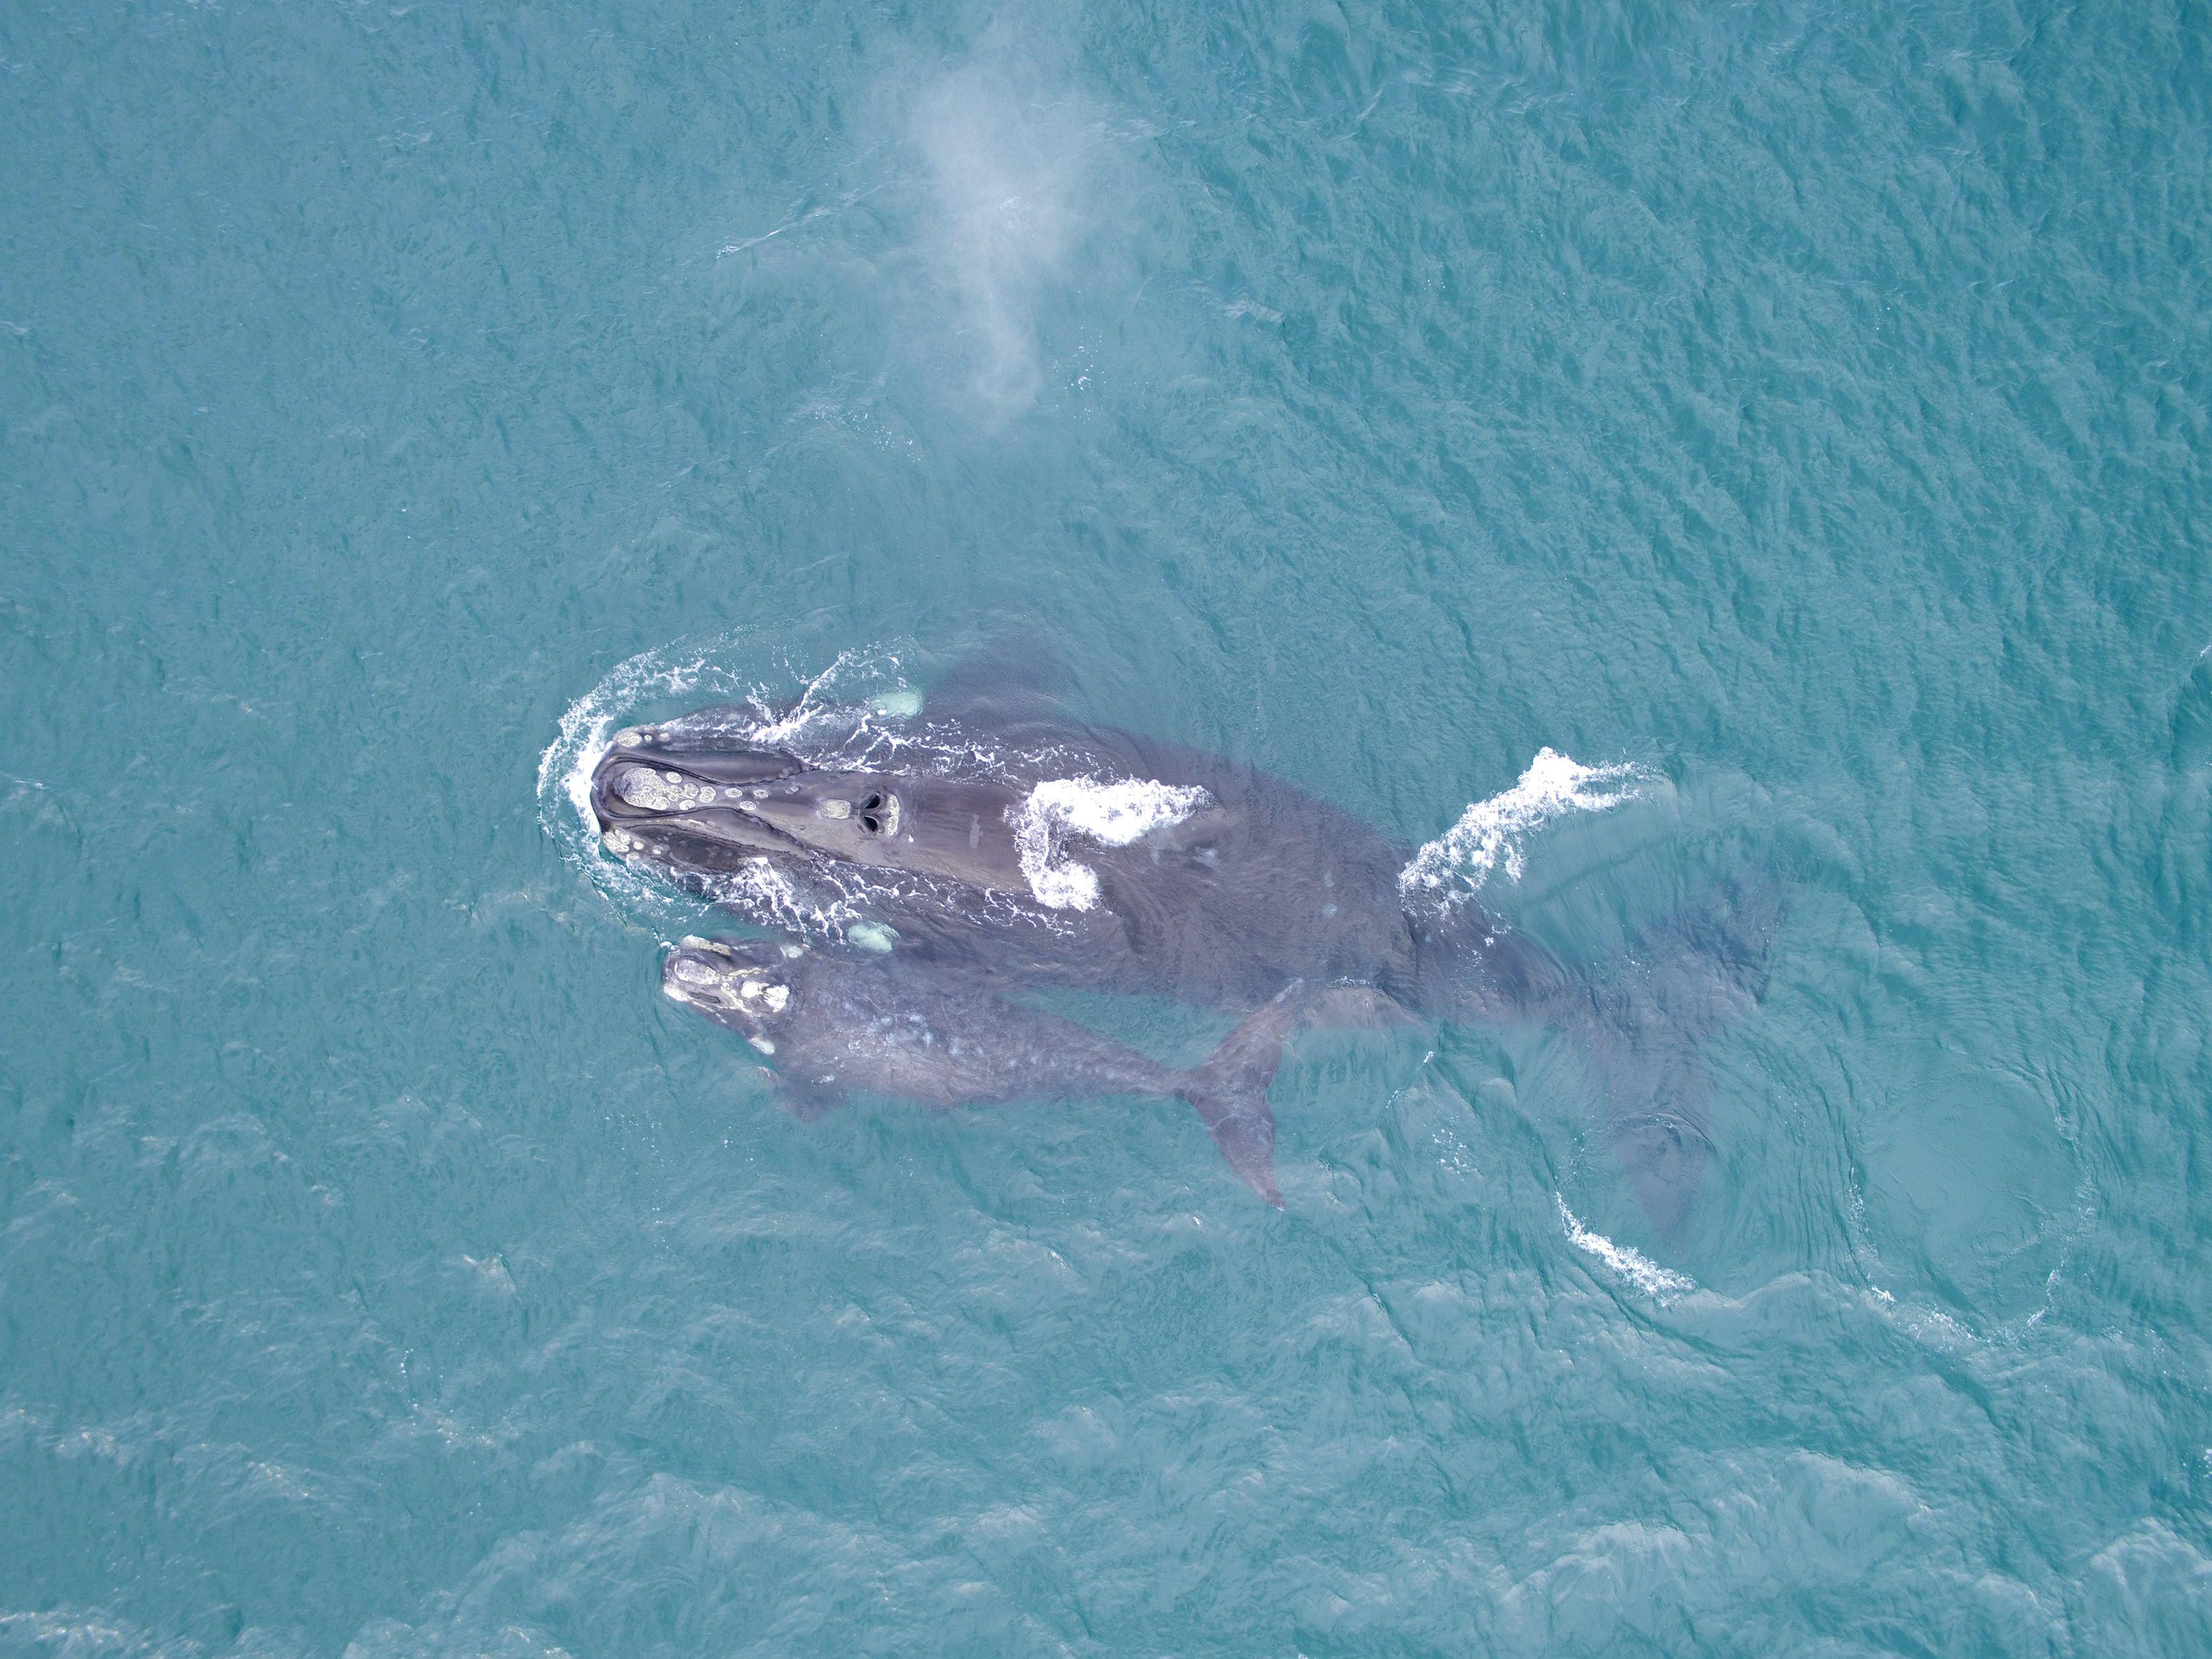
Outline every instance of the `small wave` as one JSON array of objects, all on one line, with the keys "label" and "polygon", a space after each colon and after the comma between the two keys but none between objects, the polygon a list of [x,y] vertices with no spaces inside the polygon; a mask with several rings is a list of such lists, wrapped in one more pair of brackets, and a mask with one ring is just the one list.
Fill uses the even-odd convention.
[{"label": "small wave", "polygon": [[1073,836],[1110,848],[1128,845],[1151,831],[1176,825],[1212,801],[1205,789],[1140,780],[1102,782],[1093,778],[1048,779],[1034,787],[1018,811],[1010,811],[1022,871],[1038,902],[1050,908],[1090,910],[1097,901],[1098,880],[1094,869],[1065,856],[1065,841]]},{"label": "small wave", "polygon": [[1522,838],[1554,818],[1570,811],[1603,811],[1633,799],[1644,774],[1631,763],[1586,766],[1546,746],[1541,749],[1512,788],[1468,806],[1450,830],[1424,845],[1400,873],[1400,889],[1409,896],[1441,890],[1456,879],[1468,894],[1480,888],[1501,862],[1510,879],[1519,880],[1524,870]]},{"label": "small wave", "polygon": [[1695,1282],[1685,1275],[1666,1269],[1631,1247],[1622,1246],[1586,1227],[1565,1203],[1562,1196],[1555,1193],[1555,1200],[1569,1243],[1663,1304],[1697,1288]]},{"label": "small wave", "polygon": [[[1942,1310],[1900,1300],[1880,1285],[1869,1285],[1863,1294],[1868,1304],[1884,1318],[1915,1338],[1943,1347],[1967,1347],[1978,1346],[1984,1339],[1959,1320]],[[2027,1322],[2031,1327],[2043,1316],[2040,1310]]]}]

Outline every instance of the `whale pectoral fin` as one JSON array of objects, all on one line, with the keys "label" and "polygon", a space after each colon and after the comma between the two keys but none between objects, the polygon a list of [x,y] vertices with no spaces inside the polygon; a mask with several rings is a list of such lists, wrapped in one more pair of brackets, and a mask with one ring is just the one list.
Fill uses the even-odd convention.
[{"label": "whale pectoral fin", "polygon": [[1328,987],[1313,994],[1305,1002],[1302,1016],[1304,1024],[1313,1026],[1381,1030],[1426,1026],[1427,1023],[1385,991],[1375,987],[1354,984]]},{"label": "whale pectoral fin", "polygon": [[1601,1087],[1604,1129],[1649,1218],[1669,1247],[1678,1246],[1713,1147],[1706,1127],[1711,1077],[1692,1041],[1675,1033],[1662,1033],[1659,1041],[1594,1042],[1590,1055]]},{"label": "whale pectoral fin", "polygon": [[1734,874],[1644,933],[1632,955],[1647,964],[1655,1000],[1675,1025],[1698,1035],[1708,1035],[1753,1008],[1765,998],[1770,972],[1772,941],[1786,911],[1788,890],[1777,873],[1754,866]]},{"label": "whale pectoral fin", "polygon": [[1070,688],[1072,677],[1064,661],[1032,637],[1009,632],[968,653],[928,688],[924,704],[933,714],[957,718],[988,713],[1003,720],[1031,717],[1058,712],[1058,703]]},{"label": "whale pectoral fin", "polygon": [[1285,1206],[1272,1166],[1275,1127],[1271,1110],[1263,1096],[1255,1096],[1249,1101],[1232,1105],[1200,1097],[1191,1099],[1213,1141],[1232,1169],[1255,1193],[1278,1209]]},{"label": "whale pectoral fin", "polygon": [[1264,1092],[1279,1066],[1283,1040],[1304,1009],[1304,985],[1294,983],[1235,1029],[1206,1063],[1189,1074],[1178,1092],[1194,1106],[1214,1142],[1232,1169],[1260,1196],[1278,1208],[1285,1206],[1272,1166],[1276,1127]]}]

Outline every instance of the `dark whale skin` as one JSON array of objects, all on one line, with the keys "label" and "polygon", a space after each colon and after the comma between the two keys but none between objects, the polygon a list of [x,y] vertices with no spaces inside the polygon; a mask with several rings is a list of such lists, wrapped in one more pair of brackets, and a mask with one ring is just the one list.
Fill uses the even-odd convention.
[{"label": "dark whale skin", "polygon": [[[1584,993],[1545,948],[1470,902],[1408,910],[1398,882],[1413,849],[1320,798],[1249,763],[1116,732],[1031,720],[974,730],[977,739],[1009,753],[1049,756],[981,781],[811,766],[787,753],[682,734],[687,726],[717,730],[711,708],[656,731],[623,732],[594,771],[592,804],[609,850],[770,927],[789,921],[732,896],[732,878],[766,860],[802,893],[856,894],[867,915],[895,929],[899,953],[979,977],[1163,996],[1206,1006],[1249,1011],[1295,981],[1368,983],[1422,1014],[1504,1022],[1556,1018]],[[1036,783],[1063,777],[1145,781],[1205,793],[1206,805],[1124,846],[1071,842],[1068,853],[1096,874],[1097,900],[1088,909],[1042,904],[1023,880],[1013,821]],[[902,803],[896,834],[872,837],[858,833],[859,805],[880,795]],[[678,780],[642,806],[621,793],[639,773]],[[824,803],[849,809],[836,819],[820,817]]]},{"label": "dark whale skin", "polygon": [[1272,1205],[1283,1203],[1272,1169],[1274,1123],[1263,1091],[1278,1066],[1284,1036],[1297,1014],[1297,987],[1288,988],[1234,1030],[1205,1066],[1177,1071],[1074,1022],[1011,1002],[975,981],[906,961],[777,943],[685,939],[663,962],[663,988],[669,996],[743,1037],[773,1062],[787,1105],[800,1115],[816,1115],[842,1103],[852,1091],[896,1097],[938,1107],[1097,1095],[1178,1097],[1190,1102],[1236,1173]]}]

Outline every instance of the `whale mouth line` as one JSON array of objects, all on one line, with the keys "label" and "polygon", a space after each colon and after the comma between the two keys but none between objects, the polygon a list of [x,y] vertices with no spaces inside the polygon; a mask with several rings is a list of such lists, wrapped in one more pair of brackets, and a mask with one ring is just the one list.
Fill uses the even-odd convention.
[{"label": "whale mouth line", "polygon": [[793,854],[808,851],[802,842],[763,816],[759,808],[779,784],[787,792],[810,770],[799,759],[780,750],[750,747],[692,751],[668,747],[648,731],[633,728],[619,732],[593,768],[590,799],[605,847],[620,855],[642,848],[635,831],[655,829],[716,845]]},{"label": "whale mouth line", "polygon": [[816,852],[804,842],[748,811],[694,808],[671,811],[607,810],[602,807],[602,842],[620,852],[624,845],[641,845],[640,831],[665,831],[690,839],[757,851],[811,856]]}]

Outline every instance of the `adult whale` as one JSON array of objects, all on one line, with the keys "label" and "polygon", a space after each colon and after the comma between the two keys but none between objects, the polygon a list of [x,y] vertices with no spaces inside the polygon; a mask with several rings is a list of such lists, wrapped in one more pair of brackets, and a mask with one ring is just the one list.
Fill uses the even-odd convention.
[{"label": "adult whale", "polygon": [[862,921],[860,935],[975,975],[1163,996],[1239,1012],[1258,1006],[1291,981],[1368,984],[1419,1013],[1502,1021],[1552,1018],[1587,1000],[1583,986],[1541,946],[1470,901],[1409,902],[1401,880],[1414,850],[1321,799],[1254,766],[1193,749],[1047,714],[1035,698],[982,700],[938,692],[924,718],[894,733],[865,722],[823,740],[793,740],[777,711],[722,706],[620,732],[594,768],[590,801],[606,849],[767,927]]},{"label": "adult whale", "polygon": [[1584,977],[1469,899],[1447,900],[1403,881],[1413,849],[1297,786],[1248,763],[1068,719],[1039,689],[969,667],[938,686],[921,715],[897,720],[801,718],[802,711],[722,705],[619,733],[594,769],[590,797],[606,849],[767,927],[800,930],[819,922],[946,973],[1000,984],[1054,984],[1152,994],[1248,1013],[1292,985],[1364,988],[1423,1017],[1552,1024],[1582,1038],[1604,1089],[1607,1128],[1653,1218],[1670,1235],[1678,1229],[1707,1155],[1700,1039],[1762,990],[1775,889],[1736,885],[1654,931],[1616,971]]}]

